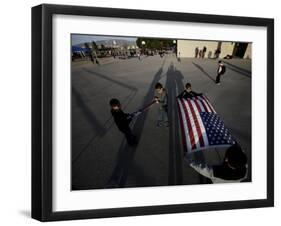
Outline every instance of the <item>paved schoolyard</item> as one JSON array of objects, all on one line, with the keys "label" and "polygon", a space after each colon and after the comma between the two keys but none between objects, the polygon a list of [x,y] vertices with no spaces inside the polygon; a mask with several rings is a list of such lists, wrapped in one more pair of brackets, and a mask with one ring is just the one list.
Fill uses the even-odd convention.
[{"label": "paved schoolyard", "polygon": [[[208,183],[210,182],[198,174],[183,161],[183,153],[175,97],[182,90],[186,82],[191,82],[194,90],[206,94],[232,134],[241,145],[251,160],[251,61],[238,59],[224,60],[228,71],[222,78],[220,87],[213,82],[216,76],[217,60],[184,58],[180,62],[173,56],[151,56],[143,58],[140,62],[136,57],[122,61],[118,60],[99,66],[88,63],[79,64],[73,63],[72,70],[72,189],[84,189],[168,185]],[[154,96],[154,84],[160,81],[167,89],[169,96],[169,110],[170,128],[156,128],[157,107],[153,106],[139,117],[132,123],[131,128],[138,137],[139,141],[138,146],[134,148],[127,146],[124,136],[118,130],[114,123],[110,113],[109,100],[114,97],[120,99],[125,112],[131,112],[135,111],[152,100]],[[219,158],[213,153],[206,153],[206,158]],[[251,169],[247,181],[251,180]]]}]

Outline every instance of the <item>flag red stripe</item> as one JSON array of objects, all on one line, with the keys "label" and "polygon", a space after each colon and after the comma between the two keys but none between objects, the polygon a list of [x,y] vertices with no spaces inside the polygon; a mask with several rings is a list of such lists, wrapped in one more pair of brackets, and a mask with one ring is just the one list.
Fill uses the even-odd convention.
[{"label": "flag red stripe", "polygon": [[204,102],[206,101],[204,101],[200,98],[196,98],[199,100],[197,101],[200,101],[203,106],[203,107],[204,108],[205,112],[208,112],[208,108],[206,106]]},{"label": "flag red stripe", "polygon": [[201,111],[201,106],[200,108],[198,101],[200,101],[196,98],[195,100],[194,98],[194,102],[197,108],[199,113],[203,111]]},{"label": "flag red stripe", "polygon": [[[199,117],[198,119],[200,125],[200,129],[202,134],[204,145],[204,146],[208,146],[209,143],[208,140],[206,133],[206,128],[205,130],[204,124]],[[195,100],[194,100],[197,110],[198,114],[199,113],[201,112],[201,108],[198,101],[200,100],[197,99]],[[200,124],[200,120],[201,122],[203,124]],[[200,117],[202,116],[198,116]]]},{"label": "flag red stripe", "polygon": [[192,103],[189,101],[186,102],[188,103],[190,110],[191,108],[191,112],[195,123],[196,129],[199,139],[200,145],[201,147],[204,146],[204,141],[202,135],[201,129],[198,121],[197,116],[195,113]]},{"label": "flag red stripe", "polygon": [[213,109],[205,98],[206,97],[201,97],[203,98],[205,103],[207,104],[211,111],[212,113],[213,111]]},{"label": "flag red stripe", "polygon": [[185,104],[183,99],[181,99],[183,108],[184,109],[185,117],[186,119],[189,132],[189,136],[191,144],[192,149],[195,149],[196,148],[194,136],[190,122],[190,120]]},{"label": "flag red stripe", "polygon": [[204,108],[203,105],[204,104],[201,104],[200,100],[198,98],[194,98],[194,102],[195,102],[198,109],[199,114],[200,113],[205,111],[204,110],[203,108]]},{"label": "flag red stripe", "polygon": [[204,96],[204,98],[205,98],[208,105],[212,110],[214,113],[215,111],[213,107],[210,102],[210,101],[207,96]]}]

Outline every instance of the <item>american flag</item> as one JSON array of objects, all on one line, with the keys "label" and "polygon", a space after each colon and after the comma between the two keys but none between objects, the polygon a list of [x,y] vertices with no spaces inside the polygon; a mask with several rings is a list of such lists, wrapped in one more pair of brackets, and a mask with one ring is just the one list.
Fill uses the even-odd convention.
[{"label": "american flag", "polygon": [[219,116],[214,109],[207,97],[202,95],[203,96],[199,96],[190,98],[177,98],[179,116],[182,134],[184,148],[185,152],[192,152],[205,149],[219,147],[229,147],[235,143],[235,139],[230,133]]}]

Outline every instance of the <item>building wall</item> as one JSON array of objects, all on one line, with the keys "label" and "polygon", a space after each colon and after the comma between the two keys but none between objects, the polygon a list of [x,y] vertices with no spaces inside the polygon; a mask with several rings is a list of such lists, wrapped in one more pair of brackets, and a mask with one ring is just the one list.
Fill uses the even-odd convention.
[{"label": "building wall", "polygon": [[[195,57],[195,48],[198,47],[200,51],[205,45],[207,49],[205,56],[205,58],[209,58],[209,57],[213,58],[215,50],[218,48],[219,42],[217,41],[210,41],[182,40],[178,40],[177,43],[177,49],[178,55],[180,52],[180,57],[187,57],[191,58]],[[235,42],[222,42],[221,45],[221,52],[219,56],[219,58],[223,58],[228,55],[232,55],[235,46]],[[251,59],[252,57],[252,45],[253,44],[249,43],[246,50],[243,58],[247,58]],[[211,54],[208,53],[211,52]]]},{"label": "building wall", "polygon": [[249,43],[247,47],[246,51],[243,58],[250,59],[252,59],[252,43]]},{"label": "building wall", "polygon": [[221,47],[221,52],[219,56],[219,58],[222,58],[228,55],[232,55],[233,53],[234,48],[235,44],[234,42],[222,42]]},{"label": "building wall", "polygon": [[218,42],[216,41],[202,41],[184,40],[178,40],[177,43],[177,50],[178,54],[180,51],[180,57],[195,57],[195,48],[198,47],[200,51],[205,45],[207,49],[207,50],[205,54],[205,58],[207,58],[210,51],[211,51],[211,57],[214,57],[214,53],[218,46]]}]

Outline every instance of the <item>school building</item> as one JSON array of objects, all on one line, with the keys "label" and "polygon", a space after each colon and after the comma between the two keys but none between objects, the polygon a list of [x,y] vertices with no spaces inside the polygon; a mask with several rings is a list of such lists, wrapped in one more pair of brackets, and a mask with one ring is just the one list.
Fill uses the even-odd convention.
[{"label": "school building", "polygon": [[[209,41],[195,40],[177,40],[177,52],[178,56],[183,57],[188,57],[190,58],[199,57],[200,53],[205,57],[203,58],[228,58],[226,57],[235,58],[240,58],[251,59],[252,57],[252,43],[236,42]],[[205,48],[205,50],[204,54],[202,54],[204,50]]]}]

